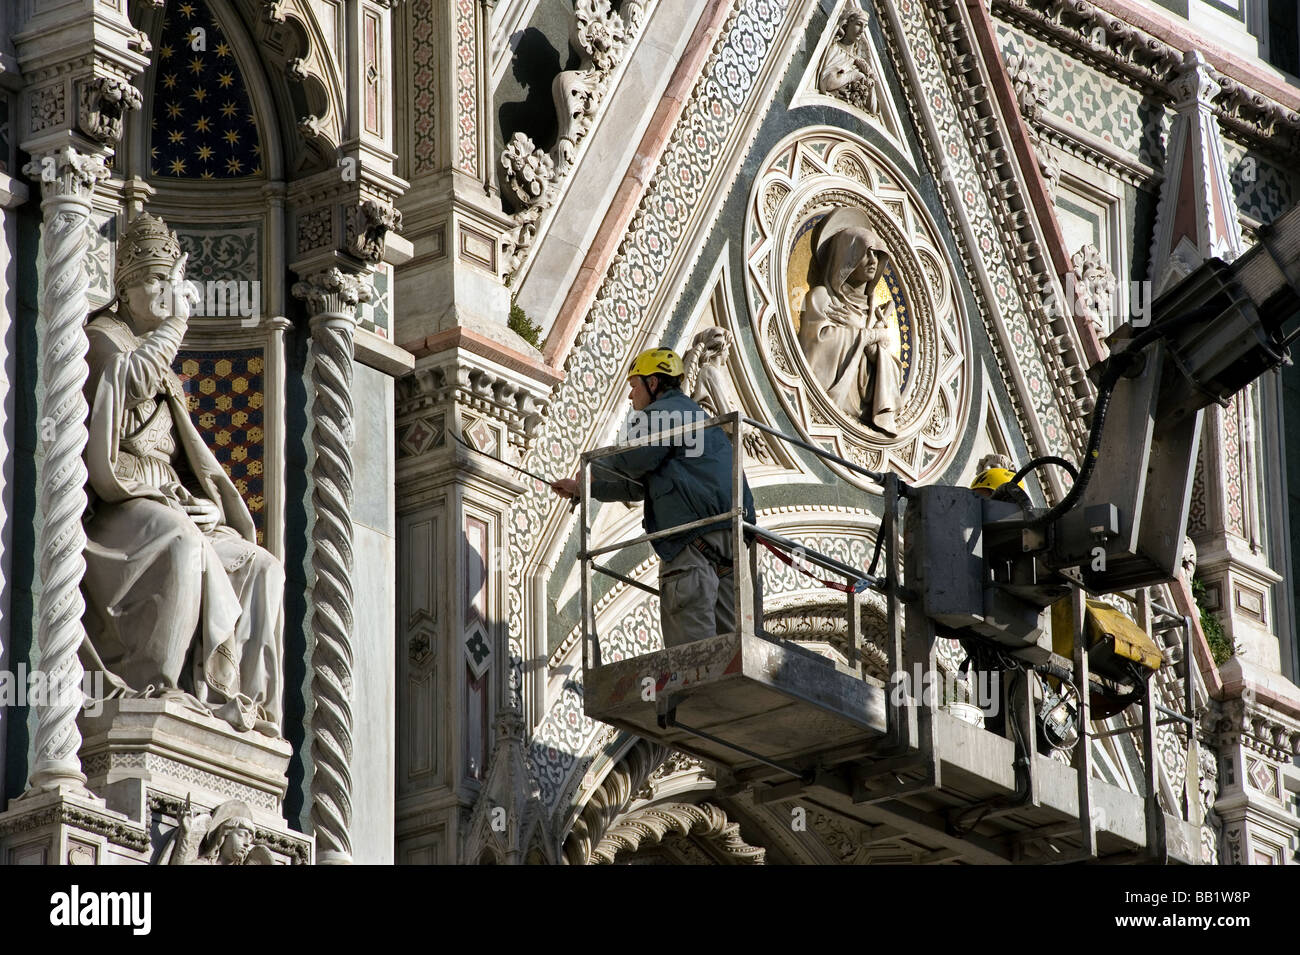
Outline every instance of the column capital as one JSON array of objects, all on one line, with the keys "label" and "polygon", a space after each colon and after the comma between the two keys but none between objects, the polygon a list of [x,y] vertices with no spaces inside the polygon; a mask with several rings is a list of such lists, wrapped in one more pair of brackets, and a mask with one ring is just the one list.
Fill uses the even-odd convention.
[{"label": "column capital", "polygon": [[1221,87],[1213,70],[1200,52],[1193,50],[1185,52],[1183,62],[1177,69],[1176,76],[1170,81],[1170,90],[1174,97],[1174,109],[1181,110],[1192,104],[1207,110],[1212,109],[1212,101],[1221,93]]},{"label": "column capital", "polygon": [[322,271],[307,275],[291,287],[293,296],[305,301],[313,323],[323,319],[336,319],[346,315],[355,324],[355,309],[358,304],[371,301],[374,293],[370,274],[346,272],[335,266]]},{"label": "column capital", "polygon": [[38,154],[33,154],[31,161],[24,166],[23,171],[28,177],[40,183],[44,200],[59,199],[73,199],[89,205],[97,183],[109,177],[110,172],[105,161],[106,156],[99,152],[83,152],[70,145],[63,145]]}]

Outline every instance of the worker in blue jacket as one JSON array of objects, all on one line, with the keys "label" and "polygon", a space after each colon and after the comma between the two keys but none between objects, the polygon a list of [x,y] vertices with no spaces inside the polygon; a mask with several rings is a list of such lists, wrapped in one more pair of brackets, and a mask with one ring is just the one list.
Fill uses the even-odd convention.
[{"label": "worker in blue jacket", "polygon": [[[591,495],[601,501],[644,501],[643,527],[647,533],[693,522],[732,509],[732,446],[726,431],[716,427],[658,441],[655,436],[686,424],[708,420],[709,415],[679,389],[684,366],[679,354],[659,347],[638,354],[628,374],[629,396],[633,409],[625,435],[628,439],[646,439],[648,443],[592,462]],[[665,646],[671,647],[718,634],[737,632],[734,599],[735,578],[731,526],[725,519],[714,525],[708,525],[652,541],[660,560],[661,624]],[[579,493],[578,475],[552,483],[555,493],[572,498]],[[756,523],[753,499],[746,481],[744,485],[745,521]]]}]

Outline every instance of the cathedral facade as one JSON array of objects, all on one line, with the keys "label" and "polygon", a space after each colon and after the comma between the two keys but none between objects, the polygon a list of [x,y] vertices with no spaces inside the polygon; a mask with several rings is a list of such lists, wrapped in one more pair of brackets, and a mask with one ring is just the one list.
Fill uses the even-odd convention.
[{"label": "cathedral facade", "polygon": [[[0,488],[0,863],[671,864],[1029,862],[1050,860],[1055,835],[1010,805],[955,826],[977,791],[1015,791],[1010,768],[928,787],[947,817],[902,794],[844,809],[798,787],[762,793],[703,759],[591,718],[584,704],[586,629],[614,662],[661,648],[655,553],[641,536],[641,506],[612,502],[576,511],[547,487],[620,436],[632,358],[658,345],[684,356],[684,390],[715,416],[738,411],[759,424],[739,441],[761,526],[849,567],[873,567],[887,521],[880,471],[911,485],[971,485],[991,461],[1011,470],[1047,455],[1082,462],[1102,363],[1120,326],[1149,324],[1154,302],[1209,260],[1237,261],[1300,199],[1300,29],[1294,3],[1198,0],[16,0],[0,18]],[[1142,732],[1134,708],[1095,719],[1084,743],[1049,758],[1145,805],[1149,829],[1130,835],[1098,805],[1084,854],[1212,864],[1296,864],[1300,847],[1300,656],[1296,620],[1300,591],[1300,376],[1287,367],[1204,411],[1179,573],[1171,582],[1108,598],[1144,630],[1161,657],[1149,690],[1168,718]],[[756,628],[885,685],[892,614],[877,593],[845,595],[764,550]],[[939,638],[931,656],[940,679],[971,698],[961,646]],[[1070,492],[1068,471],[1045,467],[1024,482],[1035,505],[1053,506]],[[582,554],[629,541],[604,556],[611,573],[589,581]]]}]

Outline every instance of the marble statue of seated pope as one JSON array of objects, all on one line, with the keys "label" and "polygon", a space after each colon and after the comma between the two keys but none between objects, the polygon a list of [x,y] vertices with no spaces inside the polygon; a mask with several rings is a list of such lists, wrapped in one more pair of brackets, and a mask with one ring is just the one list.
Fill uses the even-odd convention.
[{"label": "marble statue of seated pope", "polygon": [[102,670],[115,691],[132,696],[176,698],[228,721],[234,728],[278,736],[281,714],[283,569],[274,556],[256,544],[254,524],[246,505],[190,419],[186,397],[172,364],[186,328],[193,297],[183,281],[184,263],[177,238],[160,219],[142,213],[132,221],[118,246],[115,303],[93,316],[87,327],[90,375],[85,390],[91,407],[86,461],[89,478],[86,563],[83,585],[87,639],[82,652],[87,667]]}]

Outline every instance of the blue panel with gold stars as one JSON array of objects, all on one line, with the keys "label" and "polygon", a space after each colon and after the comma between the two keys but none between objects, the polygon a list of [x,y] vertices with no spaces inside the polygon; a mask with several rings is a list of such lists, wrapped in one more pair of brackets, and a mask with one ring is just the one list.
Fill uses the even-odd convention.
[{"label": "blue panel with gold stars", "polygon": [[232,180],[263,175],[260,139],[249,97],[231,45],[204,0],[168,0],[160,38],[155,44],[155,72],[151,124],[150,173],[154,178],[188,180]]}]

